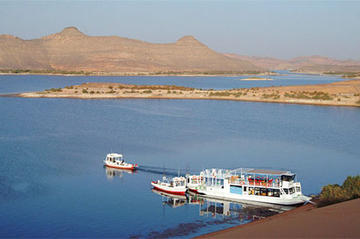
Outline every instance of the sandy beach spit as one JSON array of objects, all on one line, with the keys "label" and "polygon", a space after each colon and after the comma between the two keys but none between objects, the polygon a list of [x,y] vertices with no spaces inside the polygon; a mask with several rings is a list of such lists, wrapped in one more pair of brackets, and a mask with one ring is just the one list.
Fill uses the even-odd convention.
[{"label": "sandy beach spit", "polygon": [[161,85],[135,85],[116,83],[85,83],[80,85],[68,86],[64,88],[49,89],[41,92],[31,92],[14,95],[18,97],[37,98],[67,98],[90,99],[122,99],[126,98],[141,99],[197,99],[220,100],[248,101],[257,102],[283,103],[294,104],[305,104],[329,106],[349,106],[360,107],[360,80],[356,79],[327,84],[292,86],[266,87],[243,88],[227,90],[208,90],[177,86]]},{"label": "sandy beach spit", "polygon": [[250,78],[248,78],[240,79],[238,80],[245,81],[271,81],[274,79],[268,78],[254,77]]}]

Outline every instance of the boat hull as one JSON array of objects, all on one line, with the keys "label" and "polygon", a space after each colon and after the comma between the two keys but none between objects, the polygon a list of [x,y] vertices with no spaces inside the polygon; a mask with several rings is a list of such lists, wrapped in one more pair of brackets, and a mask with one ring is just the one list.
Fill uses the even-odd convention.
[{"label": "boat hull", "polygon": [[243,195],[237,195],[229,193],[221,192],[211,192],[204,190],[198,190],[197,193],[210,198],[224,200],[230,200],[236,202],[253,202],[271,204],[290,206],[294,206],[305,203],[306,202],[310,200],[311,198],[304,196],[303,195],[295,198],[289,199],[277,198],[265,196]]},{"label": "boat hull", "polygon": [[107,167],[118,169],[132,170],[136,170],[137,168],[137,166],[132,164],[128,165],[124,166],[126,165],[122,166],[123,165],[110,164],[106,162],[104,162],[104,165]]},{"label": "boat hull", "polygon": [[177,195],[185,195],[186,189],[187,188],[181,189],[174,188],[167,186],[158,184],[158,183],[154,181],[150,183],[152,184],[151,185],[157,190],[167,193]]}]

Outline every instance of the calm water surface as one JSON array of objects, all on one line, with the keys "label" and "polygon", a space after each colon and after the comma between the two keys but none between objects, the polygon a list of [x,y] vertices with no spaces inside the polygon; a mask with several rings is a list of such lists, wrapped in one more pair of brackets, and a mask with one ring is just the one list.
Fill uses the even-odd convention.
[{"label": "calm water surface", "polygon": [[[271,214],[267,209],[246,205],[207,201],[195,198],[169,198],[152,191],[149,181],[162,178],[162,174],[140,171],[132,173],[103,169],[102,160],[110,150],[124,153],[127,160],[145,165],[179,169],[187,168],[193,170],[215,167],[227,168],[244,167],[253,167],[291,170],[296,172],[305,194],[318,193],[322,185],[332,183],[342,183],[346,176],[360,174],[360,108],[328,107],[261,103],[200,100],[92,100],[0,98],[0,236],[63,237],[189,237],[251,221],[258,216],[265,216]],[[286,76],[277,76],[273,82],[242,82],[233,77],[66,77],[40,76],[0,76],[0,93],[30,91],[94,81],[133,83],[140,84],[172,84],[214,89],[241,87],[332,82],[339,78],[291,74]]]}]

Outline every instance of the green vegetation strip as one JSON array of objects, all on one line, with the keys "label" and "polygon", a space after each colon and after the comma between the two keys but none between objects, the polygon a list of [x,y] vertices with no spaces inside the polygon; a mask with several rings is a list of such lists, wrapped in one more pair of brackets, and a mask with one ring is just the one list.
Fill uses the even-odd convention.
[{"label": "green vegetation strip", "polygon": [[307,99],[324,100],[331,100],[333,99],[328,93],[315,91],[313,92],[309,92],[303,91],[301,92],[289,92],[291,93],[286,92],[284,95],[285,97],[299,99]]},{"label": "green vegetation strip", "polygon": [[337,184],[331,184],[323,187],[321,192],[319,198],[320,199],[319,206],[324,206],[344,201],[359,198],[360,196],[360,175],[356,175],[358,176],[348,176],[347,178],[341,186]]}]

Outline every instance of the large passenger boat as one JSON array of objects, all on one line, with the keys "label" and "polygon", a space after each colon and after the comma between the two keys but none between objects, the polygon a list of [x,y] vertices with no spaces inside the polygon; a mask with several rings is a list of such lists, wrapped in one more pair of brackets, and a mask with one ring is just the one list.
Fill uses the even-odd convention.
[{"label": "large passenger boat", "polygon": [[303,195],[301,189],[301,183],[295,181],[295,174],[289,171],[266,170],[260,169],[246,169],[240,168],[232,170],[218,169],[207,169],[201,172],[198,177],[190,176],[187,177],[187,181],[188,189],[193,192],[196,192],[210,198],[230,200],[243,202],[244,201],[249,201],[285,205],[292,205],[301,204],[310,200],[311,198]]}]

